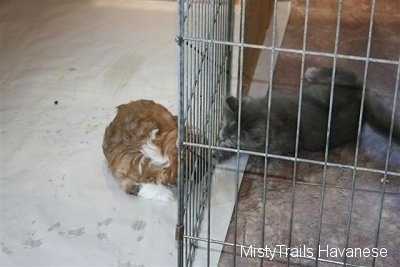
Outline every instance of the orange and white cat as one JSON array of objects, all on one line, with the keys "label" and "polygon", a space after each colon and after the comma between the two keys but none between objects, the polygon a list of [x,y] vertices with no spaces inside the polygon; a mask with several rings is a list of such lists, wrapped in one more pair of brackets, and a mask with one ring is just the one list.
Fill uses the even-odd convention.
[{"label": "orange and white cat", "polygon": [[118,110],[115,117],[105,130],[103,141],[103,152],[108,162],[108,165],[114,177],[118,180],[123,191],[127,193],[148,199],[159,200],[165,201],[174,199],[174,194],[169,186],[177,184],[177,149],[176,145],[177,135],[177,118],[170,113],[165,107],[150,100],[138,100],[118,106]]}]

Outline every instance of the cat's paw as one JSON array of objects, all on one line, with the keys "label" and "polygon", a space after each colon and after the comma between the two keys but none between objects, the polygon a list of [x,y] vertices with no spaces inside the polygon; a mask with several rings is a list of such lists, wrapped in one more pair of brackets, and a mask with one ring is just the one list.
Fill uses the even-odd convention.
[{"label": "cat's paw", "polygon": [[124,179],[120,182],[120,186],[123,191],[128,194],[137,195],[138,195],[139,191],[140,191],[141,185],[136,183],[130,179]]},{"label": "cat's paw", "polygon": [[148,183],[144,183],[140,185],[140,190],[137,195],[138,196],[147,199],[161,201],[171,201],[175,199],[174,194],[169,188],[161,184]]}]

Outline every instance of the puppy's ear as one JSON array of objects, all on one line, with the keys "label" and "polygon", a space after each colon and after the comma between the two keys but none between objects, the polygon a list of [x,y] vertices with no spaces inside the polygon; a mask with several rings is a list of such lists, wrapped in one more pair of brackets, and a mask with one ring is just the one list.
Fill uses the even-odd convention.
[{"label": "puppy's ear", "polygon": [[226,98],[226,106],[228,110],[236,114],[238,113],[239,105],[239,101],[236,97],[230,96]]}]

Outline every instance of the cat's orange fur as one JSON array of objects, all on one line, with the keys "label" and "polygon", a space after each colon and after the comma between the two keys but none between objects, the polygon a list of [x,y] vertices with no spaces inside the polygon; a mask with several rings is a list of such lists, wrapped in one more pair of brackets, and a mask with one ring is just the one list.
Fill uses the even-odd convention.
[{"label": "cat's orange fur", "polygon": [[[127,193],[136,195],[140,189],[140,184],[145,183],[153,183],[166,185],[175,184],[177,179],[177,149],[176,145],[177,135],[177,119],[164,107],[150,100],[139,100],[118,106],[118,110],[116,115],[105,131],[103,142],[103,151],[108,163],[110,169],[112,173],[118,180],[122,189]],[[152,160],[152,156],[146,155],[146,149],[149,149],[151,153],[159,153],[159,157],[166,160],[159,162]]]}]

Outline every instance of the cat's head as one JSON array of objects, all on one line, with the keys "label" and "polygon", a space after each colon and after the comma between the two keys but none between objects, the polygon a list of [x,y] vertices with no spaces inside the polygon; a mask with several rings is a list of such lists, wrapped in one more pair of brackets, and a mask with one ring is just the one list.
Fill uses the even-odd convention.
[{"label": "cat's head", "polygon": [[[248,98],[250,97],[242,97],[240,115],[239,117],[239,99],[231,96],[226,99],[222,124],[219,134],[219,147],[237,148],[238,137],[238,133],[240,133],[240,149],[254,151],[263,151],[265,146],[265,138],[266,130],[265,121],[266,109],[262,102],[263,100]],[[216,156],[217,160],[220,161],[227,159],[235,154],[231,152],[221,151],[217,151]],[[239,121],[240,117],[240,131],[238,131]]]}]

